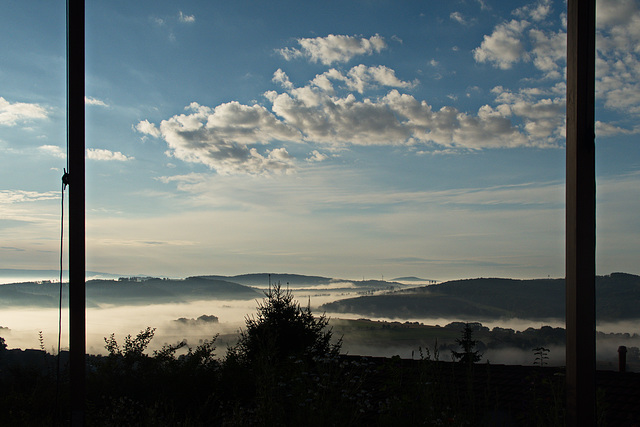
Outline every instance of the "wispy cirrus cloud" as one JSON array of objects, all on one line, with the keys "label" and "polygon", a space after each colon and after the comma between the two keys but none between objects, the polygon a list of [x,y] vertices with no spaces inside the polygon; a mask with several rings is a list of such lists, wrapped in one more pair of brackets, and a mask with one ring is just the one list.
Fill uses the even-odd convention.
[{"label": "wispy cirrus cloud", "polygon": [[168,37],[171,42],[176,42],[176,32],[177,26],[191,25],[195,23],[196,19],[195,15],[186,14],[180,9],[176,15],[166,15],[161,17],[156,15],[149,16],[149,19],[156,27],[165,29],[168,33]]},{"label": "wispy cirrus cloud", "polygon": [[[369,188],[364,183],[365,178],[358,176],[355,171],[329,169],[324,171],[301,171],[296,182],[272,181],[247,181],[238,176],[226,176],[224,180],[205,174],[190,174],[162,177],[158,179],[162,182],[174,184],[181,191],[189,194],[189,202],[195,205],[212,207],[224,205],[237,205],[242,199],[243,209],[247,206],[259,209],[269,206],[275,199],[288,210],[293,206],[298,206],[308,212],[333,206],[356,206],[376,211],[376,208],[384,206],[401,206],[400,210],[406,209],[419,211],[429,205],[452,209],[482,206],[486,208],[509,209],[561,209],[564,202],[564,183],[555,181],[526,183],[514,185],[502,185],[485,188],[477,187],[463,187],[440,190],[400,191],[395,188]],[[344,180],[350,181],[357,191],[344,191]],[[247,192],[255,195],[248,203],[243,196]]]},{"label": "wispy cirrus cloud", "polygon": [[462,15],[462,13],[455,11],[450,14],[450,19],[455,21],[462,25],[469,25],[470,22]]},{"label": "wispy cirrus cloud", "polygon": [[178,20],[180,23],[189,24],[194,23],[195,21],[195,15],[187,15],[185,14],[181,11],[180,10],[178,16]]},{"label": "wispy cirrus cloud", "polygon": [[51,200],[58,199],[60,196],[57,191],[42,192],[21,190],[0,190],[0,204],[10,204]]},{"label": "wispy cirrus cloud", "polygon": [[103,101],[93,97],[87,96],[85,96],[85,105],[99,106],[104,107],[109,107],[109,105]]},{"label": "wispy cirrus cloud", "polygon": [[631,135],[640,133],[640,127],[637,126],[631,129],[628,129],[617,126],[615,124],[596,121],[595,126],[596,132],[596,136],[606,137],[616,135]]}]

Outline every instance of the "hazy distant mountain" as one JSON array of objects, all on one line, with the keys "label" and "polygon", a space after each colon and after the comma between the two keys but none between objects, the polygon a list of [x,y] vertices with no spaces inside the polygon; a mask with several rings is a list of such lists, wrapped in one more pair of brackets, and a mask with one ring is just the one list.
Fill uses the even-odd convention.
[{"label": "hazy distant mountain", "polygon": [[[98,280],[90,280],[86,282],[86,298],[88,307],[97,306],[101,304],[130,305],[143,304],[176,303],[203,300],[241,300],[261,298],[263,294],[256,290],[240,284],[220,280],[192,277],[183,280],[163,279],[152,278],[148,279]],[[44,283],[26,282],[0,285],[0,306],[24,306],[57,307],[59,295],[59,285],[55,283]],[[63,288],[64,295],[68,295],[68,284],[64,283]]]},{"label": "hazy distant mountain", "polygon": [[[189,277],[185,279],[162,279],[143,276],[123,278],[116,280],[97,279],[86,281],[86,295],[87,307],[109,304],[123,305],[140,304],[175,303],[202,300],[257,299],[264,297],[263,291],[254,288],[267,289],[270,279],[272,284],[279,283],[292,289],[308,288],[337,290],[342,289],[361,292],[370,292],[399,289],[407,286],[402,284],[377,280],[351,281],[315,276],[307,276],[295,274],[279,274],[260,273],[232,276],[211,275]],[[44,279],[49,271],[42,270],[37,273],[37,282],[32,279],[21,280],[17,283],[0,284],[0,306],[24,306],[57,307],[59,300],[59,286],[56,280]],[[68,295],[68,283],[63,285],[63,295]],[[33,271],[23,270],[25,276],[32,277]]]},{"label": "hazy distant mountain", "polygon": [[[39,270],[17,269],[0,269],[0,283],[12,283],[30,281],[53,280],[58,280],[60,275],[60,270]],[[86,275],[87,279],[116,279],[122,275],[90,271],[86,271]],[[68,280],[68,271],[63,269],[63,280]]]},{"label": "hazy distant mountain", "polygon": [[410,276],[406,277],[401,277],[392,279],[392,281],[397,282],[433,282],[433,280],[429,279],[424,279],[413,276]]},{"label": "hazy distant mountain", "polygon": [[[519,317],[528,319],[565,318],[565,292],[564,279],[547,279],[525,280],[490,278],[481,278],[446,282],[440,284],[392,292],[387,294],[350,298],[325,304],[319,309],[331,312],[360,314],[365,316],[398,318],[417,317],[454,317],[472,320]],[[608,276],[600,276],[596,277],[597,313],[598,320],[616,320],[640,318],[640,276],[622,273],[614,273]]]},{"label": "hazy distant mountain", "polygon": [[202,276],[197,276],[200,277],[210,279],[227,280],[247,286],[262,288],[268,287],[270,282],[273,284],[279,283],[284,286],[288,285],[295,288],[300,287],[316,286],[329,283],[334,279],[317,276],[309,276],[294,274],[262,273],[254,273],[252,274],[245,274],[233,276],[212,275]]},{"label": "hazy distant mountain", "polygon": [[269,283],[274,284],[279,283],[283,286],[288,286],[293,289],[313,287],[318,288],[336,289],[340,284],[344,284],[344,288],[347,289],[355,287],[370,290],[377,290],[406,287],[405,285],[398,283],[379,280],[370,280],[356,281],[339,279],[316,276],[310,276],[295,274],[265,273],[256,273],[231,276],[222,276],[218,275],[198,276],[204,278],[232,281],[244,285],[260,288],[264,288],[268,287]]}]

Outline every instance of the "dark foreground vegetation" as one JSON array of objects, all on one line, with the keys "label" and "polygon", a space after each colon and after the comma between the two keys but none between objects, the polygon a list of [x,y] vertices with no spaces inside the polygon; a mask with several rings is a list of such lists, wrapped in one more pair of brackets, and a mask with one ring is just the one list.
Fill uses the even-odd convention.
[{"label": "dark foreground vegetation", "polygon": [[[216,355],[215,337],[194,347],[179,342],[148,354],[146,350],[155,332],[150,327],[119,342],[114,335],[104,338],[108,356],[87,356],[86,423],[97,426],[252,426],[358,426],[439,425],[456,426],[501,425],[564,426],[563,369],[544,367],[544,349],[540,349],[538,366],[505,366],[477,363],[480,355],[470,325],[464,325],[457,341],[459,348],[451,354],[441,355],[436,344],[432,350],[421,349],[419,359],[378,358],[340,355],[341,341],[335,339],[324,316],[314,317],[309,309],[300,307],[289,292],[276,286],[268,292],[255,317],[248,318],[237,344],[226,348],[221,358]],[[0,346],[0,425],[68,425],[68,390],[66,352],[59,359],[43,351],[6,350],[6,346]],[[601,382],[598,400],[598,418],[601,425],[631,425],[638,413],[620,410],[621,399],[614,388]],[[615,381],[630,380],[637,387],[626,397],[637,398],[638,373],[616,375]],[[442,362],[452,357],[458,362]]]}]

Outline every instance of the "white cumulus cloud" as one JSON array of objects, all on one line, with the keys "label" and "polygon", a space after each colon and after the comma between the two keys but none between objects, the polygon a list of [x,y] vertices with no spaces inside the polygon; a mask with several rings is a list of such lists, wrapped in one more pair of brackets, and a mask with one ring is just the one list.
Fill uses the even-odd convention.
[{"label": "white cumulus cloud", "polygon": [[9,126],[14,126],[18,124],[18,122],[22,122],[39,119],[44,119],[48,117],[48,114],[46,109],[37,104],[24,103],[18,102],[12,103],[0,96],[0,125]]},{"label": "white cumulus cloud", "polygon": [[533,46],[532,53],[534,66],[538,69],[544,72],[546,77],[552,79],[559,79],[563,78],[563,69],[566,62],[566,33],[562,31],[555,33],[547,32],[537,29],[533,29],[528,33]]},{"label": "white cumulus cloud", "polygon": [[526,21],[521,21],[514,20],[497,25],[491,35],[485,35],[480,47],[474,49],[474,56],[475,60],[482,63],[487,62],[492,63],[502,69],[509,69],[515,63],[528,57],[525,47],[521,39],[524,31],[530,24]]},{"label": "white cumulus cloud", "polygon": [[271,113],[263,107],[258,105],[248,106],[234,101],[212,108],[193,103],[186,108],[190,113],[174,116],[161,122],[159,129],[144,120],[135,127],[138,131],[155,136],[161,136],[168,145],[168,155],[187,162],[201,163],[222,174],[233,174],[238,173],[261,174],[272,172],[281,172],[286,173],[294,171],[294,161],[285,148],[266,149],[262,154],[253,145],[266,144],[272,141],[300,141],[300,135],[297,130],[281,122]]},{"label": "white cumulus cloud", "polygon": [[500,86],[492,89],[492,93],[496,95],[497,109],[507,116],[515,116],[524,123],[524,130],[529,138],[541,141],[545,141],[551,145],[556,141],[563,138],[565,133],[565,111],[566,107],[564,94],[553,97],[553,93],[540,90],[523,89],[517,92],[512,92]]},{"label": "white cumulus cloud", "polygon": [[306,161],[311,162],[321,162],[329,158],[329,156],[325,154],[321,153],[316,150],[313,150],[310,154],[310,155],[306,160]]},{"label": "white cumulus cloud", "polygon": [[551,11],[551,0],[539,0],[538,2],[528,5],[524,6],[513,11],[514,15],[524,19],[530,19],[537,22],[543,21],[547,18]]},{"label": "white cumulus cloud", "polygon": [[[144,119],[135,126],[138,132],[163,139],[167,143],[169,156],[188,162],[203,164],[221,174],[247,174],[287,173],[295,171],[295,161],[283,145],[288,142],[322,144],[330,150],[343,149],[349,146],[419,146],[434,150],[473,150],[530,146],[543,147],[557,146],[564,126],[564,99],[553,90],[542,92],[531,90],[512,92],[502,88],[495,88],[496,104],[481,106],[475,113],[465,112],[449,105],[435,109],[425,101],[399,91],[396,86],[409,87],[413,84],[399,80],[391,69],[384,67],[368,67],[360,65],[345,73],[332,69],[314,78],[304,86],[296,87],[284,71],[278,68],[272,79],[283,87],[283,91],[268,91],[263,95],[272,106],[246,105],[233,101],[212,108],[193,103],[186,108],[187,112],[163,120],[158,127]],[[377,98],[357,98],[354,93],[362,94],[373,86],[391,86],[392,90]],[[314,149],[305,160],[311,162],[324,161],[328,156]],[[334,83],[341,86],[339,96]]]},{"label": "white cumulus cloud", "polygon": [[142,120],[144,121],[140,121],[136,126],[135,124],[135,129],[139,132],[156,138],[161,136],[160,130],[153,124],[151,123],[147,120]]},{"label": "white cumulus cloud", "polygon": [[64,153],[60,147],[52,145],[43,145],[39,147],[40,151],[48,155],[58,158],[66,158],[66,154]]},{"label": "white cumulus cloud", "polygon": [[87,158],[92,160],[103,161],[125,161],[134,160],[134,157],[127,156],[119,152],[115,152],[105,149],[87,149]]},{"label": "white cumulus cloud", "polygon": [[325,37],[307,38],[301,38],[297,40],[300,49],[286,47],[277,51],[287,60],[290,60],[297,57],[307,57],[313,62],[319,62],[325,65],[330,65],[335,62],[347,62],[354,57],[358,55],[370,55],[374,53],[378,53],[387,47],[385,39],[377,34],[369,38],[362,37],[331,34]]},{"label": "white cumulus cloud", "polygon": [[476,115],[467,114],[452,107],[444,107],[435,112],[425,101],[419,101],[412,96],[393,89],[384,97],[377,99],[366,98],[359,100],[351,93],[338,97],[317,84],[317,77],[309,85],[298,88],[290,88],[281,94],[271,90],[264,95],[272,104],[272,110],[282,122],[299,130],[305,141],[327,144],[335,148],[351,145],[412,145],[419,143],[471,149],[548,144],[535,140],[529,141],[502,111],[483,106]]},{"label": "white cumulus cloud", "polygon": [[[596,68],[596,100],[603,103],[605,108],[623,113],[629,118],[630,128],[626,128],[615,125],[600,124],[600,136],[634,132],[637,115],[640,115],[640,2],[636,0],[599,0],[596,5],[597,47]],[[498,23],[490,35],[485,35],[481,45],[474,50],[475,61],[489,63],[498,68],[506,70],[519,61],[532,63],[545,79],[563,82],[566,68],[566,32],[562,30],[556,32],[548,30],[546,23],[552,16],[552,5],[550,0],[542,0],[514,10],[513,14],[523,20]],[[527,122],[527,129],[534,134],[541,135],[552,130],[551,122],[545,119],[543,123]],[[561,96],[551,101],[554,107],[544,106],[553,109],[564,102]],[[566,15],[562,13],[556,18],[566,23]],[[541,110],[543,104],[538,104]]]},{"label": "white cumulus cloud", "polygon": [[[417,81],[411,82],[400,80],[395,74],[394,70],[382,65],[376,66],[368,66],[361,64],[351,68],[346,74],[333,68],[322,74],[318,75],[312,80],[311,85],[315,86],[326,92],[333,92],[334,88],[332,81],[342,82],[347,89],[363,94],[368,89],[380,86],[403,88],[410,88],[417,85]],[[280,68],[275,74],[273,80],[280,83],[285,89],[290,90],[293,86],[288,77]]]}]

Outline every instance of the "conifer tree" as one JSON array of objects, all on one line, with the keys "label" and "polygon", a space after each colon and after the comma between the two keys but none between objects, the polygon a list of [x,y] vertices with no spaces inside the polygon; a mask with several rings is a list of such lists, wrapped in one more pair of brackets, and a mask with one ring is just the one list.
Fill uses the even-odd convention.
[{"label": "conifer tree", "polygon": [[478,350],[474,350],[478,341],[473,339],[473,330],[470,323],[466,323],[462,331],[462,337],[455,340],[463,350],[460,352],[452,351],[452,355],[454,359],[458,360],[462,363],[468,364],[470,365],[481,360],[481,355]]},{"label": "conifer tree", "polygon": [[272,363],[291,357],[327,356],[338,353],[342,342],[331,344],[332,334],[331,329],[327,329],[328,321],[324,314],[318,317],[314,317],[309,306],[302,308],[298,302],[293,299],[293,294],[278,283],[266,292],[264,301],[258,304],[257,317],[246,317],[246,330],[242,331],[239,341],[235,349],[235,354],[246,361],[268,358]]}]

